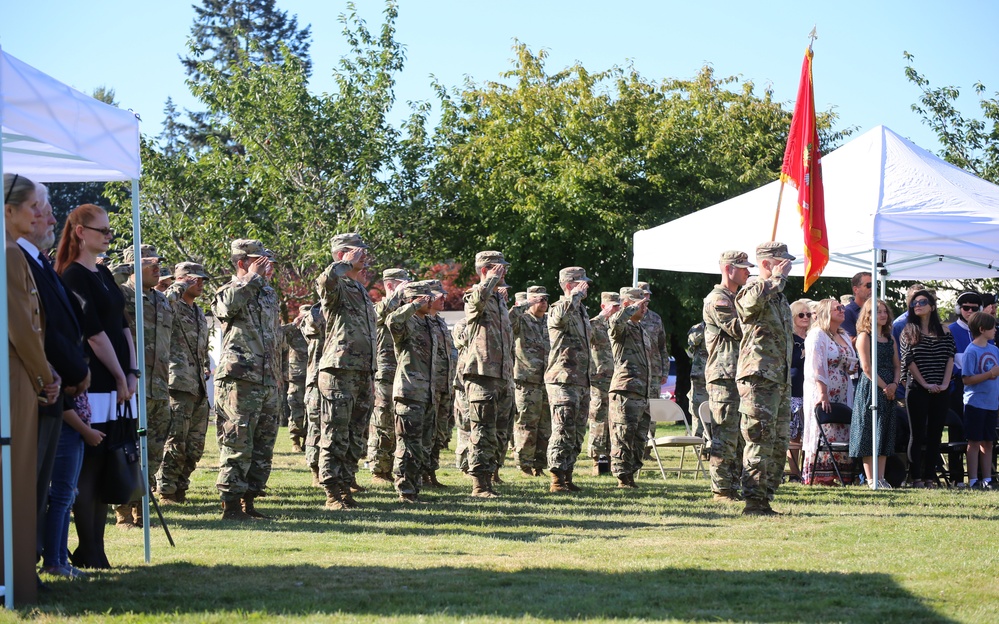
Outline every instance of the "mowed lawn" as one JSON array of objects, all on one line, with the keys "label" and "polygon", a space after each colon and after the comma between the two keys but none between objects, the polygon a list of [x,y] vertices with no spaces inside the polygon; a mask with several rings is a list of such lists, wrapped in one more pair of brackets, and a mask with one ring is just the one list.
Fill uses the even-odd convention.
[{"label": "mowed lawn", "polygon": [[217,455],[213,436],[186,506],[164,510],[177,546],[171,549],[159,525],[152,526],[152,563],[143,563],[142,531],[107,528],[107,550],[115,569],[77,582],[45,577],[50,587],[34,610],[0,614],[2,620],[121,622],[361,621],[400,622],[746,621],[759,622],[911,622],[934,621],[986,622],[999,620],[999,565],[995,548],[999,514],[999,494],[937,490],[873,492],[865,488],[782,487],[773,506],[789,514],[778,518],[743,518],[739,508],[711,502],[707,480],[685,477],[664,482],[657,472],[643,472],[638,491],[616,489],[614,478],[589,476],[589,462],[581,462],[576,481],[586,489],[579,495],[550,495],[545,480],[524,477],[508,465],[501,499],[485,501],[470,498],[470,482],[453,468],[441,471],[447,490],[425,491],[428,506],[403,505],[386,486],[358,496],[365,508],[347,513],[327,512],[301,456],[292,454],[285,429],[281,429],[268,498],[258,500],[258,508],[276,519],[248,524],[223,523],[213,485]]}]

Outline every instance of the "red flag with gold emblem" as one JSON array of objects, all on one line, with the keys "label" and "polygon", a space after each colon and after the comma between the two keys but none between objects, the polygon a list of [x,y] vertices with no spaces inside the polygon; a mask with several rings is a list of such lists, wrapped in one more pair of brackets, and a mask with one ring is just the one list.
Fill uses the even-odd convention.
[{"label": "red flag with gold emblem", "polygon": [[804,236],[805,262],[805,292],[818,279],[829,260],[829,247],[824,214],[824,199],[821,170],[821,153],[816,123],[812,75],[812,50],[810,45],[806,50],[802,68],[800,82],[781,172],[781,180],[788,183],[798,190],[797,204]]}]

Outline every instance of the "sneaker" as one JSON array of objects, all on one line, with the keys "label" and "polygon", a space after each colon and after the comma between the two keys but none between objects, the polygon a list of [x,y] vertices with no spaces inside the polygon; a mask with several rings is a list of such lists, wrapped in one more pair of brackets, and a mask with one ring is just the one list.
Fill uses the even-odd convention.
[{"label": "sneaker", "polygon": [[894,488],[884,479],[879,479],[878,482],[878,489],[891,490]]}]

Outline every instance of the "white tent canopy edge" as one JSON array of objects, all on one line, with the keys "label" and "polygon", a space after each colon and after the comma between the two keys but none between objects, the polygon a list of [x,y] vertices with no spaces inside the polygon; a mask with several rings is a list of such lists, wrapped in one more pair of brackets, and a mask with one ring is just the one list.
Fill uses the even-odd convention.
[{"label": "white tent canopy edge", "polygon": [[[141,244],[138,203],[138,180],[140,176],[139,121],[134,115],[91,98],[24,63],[0,49],[0,126],[2,130],[2,154],[0,170],[21,174],[36,182],[74,182],[132,180],[133,241],[137,246]],[[10,462],[10,406],[9,343],[4,339],[0,344],[0,455],[3,467],[4,566],[6,585],[3,589],[5,606],[13,609],[12,513]],[[6,255],[0,253],[0,327],[7,328]],[[139,384],[139,427],[145,428],[145,384]],[[142,314],[136,314],[136,345],[144,344]],[[149,529],[147,521],[144,525],[145,561],[150,560]],[[141,438],[143,476],[148,466],[145,439]],[[140,370],[144,370],[144,349],[138,348],[137,355]],[[4,216],[0,211],[0,230],[5,229]],[[137,255],[135,273],[142,273]],[[148,510],[148,493],[143,502]]]}]

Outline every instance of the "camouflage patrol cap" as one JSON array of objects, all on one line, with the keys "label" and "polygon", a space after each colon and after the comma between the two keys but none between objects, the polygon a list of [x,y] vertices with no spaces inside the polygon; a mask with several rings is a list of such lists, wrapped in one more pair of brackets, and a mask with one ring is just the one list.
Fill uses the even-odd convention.
[{"label": "camouflage patrol cap", "polygon": [[173,280],[174,278],[172,265],[161,265],[159,273],[159,281],[169,280]]},{"label": "camouflage patrol cap", "polygon": [[646,292],[647,293],[651,294],[651,290],[648,282],[640,281],[636,283],[636,287]]},{"label": "camouflage patrol cap", "polygon": [[735,250],[722,251],[719,261],[719,265],[727,265],[742,268],[752,268],[756,266],[749,262],[747,253]]},{"label": "camouflage patrol cap", "polygon": [[363,241],[360,235],[352,232],[335,235],[331,240],[331,251],[335,253],[344,249],[351,248],[358,248],[367,249],[368,247]]},{"label": "camouflage patrol cap", "polygon": [[496,251],[479,251],[475,257],[475,265],[477,269],[490,264],[510,265],[505,259],[502,252]]},{"label": "camouflage patrol cap", "polygon": [[601,304],[605,303],[620,304],[620,297],[619,293],[615,292],[610,292],[606,291],[601,293]]},{"label": "camouflage patrol cap", "polygon": [[622,287],[619,292],[619,293],[622,304],[624,299],[628,299],[634,301],[639,301],[644,300],[646,292],[643,289],[635,287]]},{"label": "camouflage patrol cap", "polygon": [[527,297],[534,296],[543,296],[546,300],[549,298],[549,294],[544,286],[537,285],[533,285],[528,287],[527,292]]},{"label": "camouflage patrol cap", "polygon": [[405,285],[403,293],[404,297],[411,300],[421,296],[433,296],[433,294],[429,280],[423,280],[421,281],[411,282]]},{"label": "camouflage patrol cap", "polygon": [[[154,246],[146,244],[141,244],[141,258],[150,258],[159,259],[157,251]],[[131,265],[134,263],[134,246],[129,246],[123,250],[124,263]]]},{"label": "camouflage patrol cap", "polygon": [[435,280],[425,280],[429,285],[432,292],[441,295],[446,294],[446,291],[441,280],[433,279]]},{"label": "camouflage patrol cap", "polygon": [[240,257],[259,257],[272,255],[265,248],[261,241],[254,239],[236,239],[232,241],[230,246],[231,256]]},{"label": "camouflage patrol cap", "polygon": [[572,282],[584,281],[587,282],[592,282],[592,280],[586,276],[585,270],[581,267],[565,267],[559,271],[559,281],[560,285]]},{"label": "camouflage patrol cap", "polygon": [[406,269],[400,268],[390,268],[384,270],[382,274],[382,279],[385,280],[389,279],[396,280],[410,280],[411,278],[409,273]]},{"label": "camouflage patrol cap", "polygon": [[757,260],[766,259],[779,259],[796,260],[795,256],[788,253],[788,249],[786,244],[774,241],[759,244],[756,249],[756,256]]},{"label": "camouflage patrol cap", "polygon": [[515,305],[519,305],[527,302],[527,292],[525,291],[515,293]]},{"label": "camouflage patrol cap", "polygon": [[206,274],[202,265],[198,263],[187,261],[189,262],[180,262],[175,266],[173,274],[175,278],[179,278],[191,276],[207,279],[208,275]]}]

